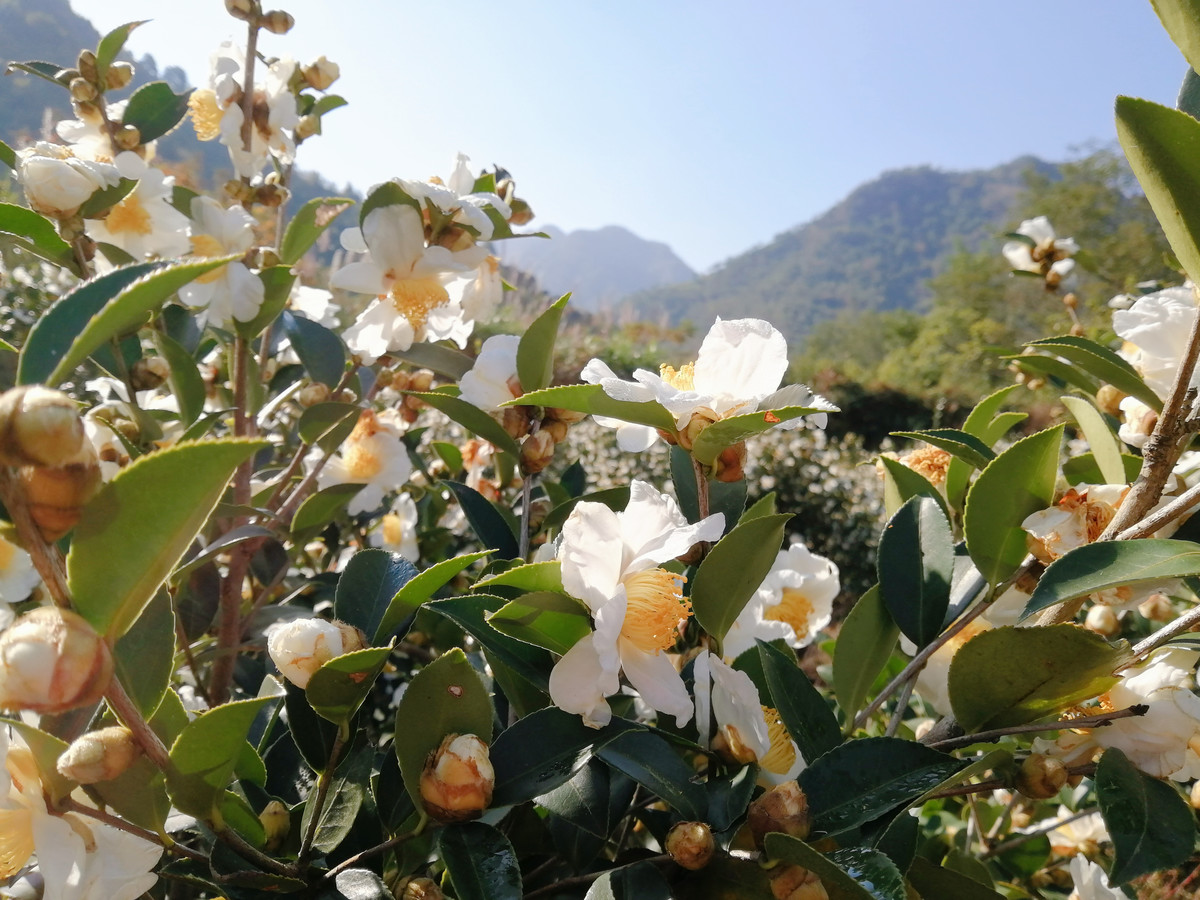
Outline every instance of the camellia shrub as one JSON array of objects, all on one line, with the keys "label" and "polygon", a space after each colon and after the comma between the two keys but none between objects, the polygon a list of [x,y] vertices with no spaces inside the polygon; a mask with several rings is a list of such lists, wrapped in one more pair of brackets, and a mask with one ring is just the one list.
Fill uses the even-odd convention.
[{"label": "camellia shrub", "polygon": [[[0,149],[21,201],[0,204],[9,383],[0,397],[0,625],[0,877],[13,896],[131,900],[136,897],[514,898],[924,898],[1172,896],[1194,880],[1200,751],[1197,543],[1200,317],[1191,284],[1114,301],[1119,350],[1085,338],[1072,316],[1078,247],[1042,217],[1022,223],[1001,252],[1066,310],[1068,333],[1033,342],[1014,362],[1025,380],[1061,386],[1062,422],[1022,434],[1013,385],[980,400],[959,427],[897,433],[916,449],[863,466],[822,439],[835,405],[786,377],[785,338],[762,319],[716,319],[694,357],[628,373],[601,352],[572,384],[554,378],[567,297],[542,308],[521,333],[471,339],[505,297],[493,246],[533,216],[506,170],[475,172],[461,156],[444,179],[386,181],[360,203],[328,196],[289,210],[288,184],[297,151],[339,106],[336,64],[266,57],[258,38],[289,31],[292,17],[249,0],[227,0],[248,39],[219,47],[207,85],[182,95],[158,81],[121,96],[133,73],[118,57],[134,23],[117,29],[73,61],[12,63],[68,91],[77,118],[57,124],[57,140]],[[1191,74],[1178,110],[1131,98],[1117,100],[1118,134],[1186,274],[1200,274],[1200,124]],[[185,189],[155,165],[154,142],[178,126],[226,146],[235,178],[210,195]],[[1193,68],[1200,68],[1195,5],[1155,0],[1155,8]],[[337,236],[343,250],[331,272],[314,263],[313,246]],[[836,618],[833,601],[849,587],[855,603]]]}]

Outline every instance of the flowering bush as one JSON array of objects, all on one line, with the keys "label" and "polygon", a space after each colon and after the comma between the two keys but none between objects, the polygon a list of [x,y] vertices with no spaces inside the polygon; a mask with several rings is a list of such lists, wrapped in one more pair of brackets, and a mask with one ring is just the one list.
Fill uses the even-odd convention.
[{"label": "flowering bush", "polygon": [[[653,371],[604,352],[559,377],[572,353],[565,297],[538,310],[517,334],[475,334],[505,299],[492,242],[515,239],[532,214],[507,171],[475,172],[461,155],[446,178],[378,184],[360,206],[333,196],[287,210],[292,163],[338,105],[336,64],[263,57],[260,33],[286,34],[292,18],[252,0],[227,0],[249,40],[219,48],[206,87],[181,95],[156,82],[115,100],[133,73],[116,58],[135,23],[117,29],[69,66],[13,64],[68,89],[77,118],[58,125],[60,142],[0,150],[24,197],[0,206],[15,368],[0,401],[0,495],[7,518],[0,550],[0,879],[49,898],[309,895],[354,898],[682,897],[809,898],[1117,897],[1193,863],[1200,771],[1196,577],[1195,373],[1200,326],[1190,285],[1118,303],[1119,351],[1072,333],[1035,342],[1018,365],[1064,386],[1064,422],[1012,437],[1024,414],[1006,409],[1016,384],[981,400],[959,427],[897,433],[920,447],[871,460],[858,444],[829,442],[821,430],[838,409],[802,384],[785,384],[788,350],[779,330],[757,318],[716,319],[690,363],[674,357]],[[1125,148],[1186,272],[1200,273],[1200,217],[1192,197],[1200,123],[1182,112],[1123,97],[1117,115]],[[155,167],[154,141],[189,118],[201,139],[221,141],[238,176],[213,197],[186,191]],[[1001,250],[1013,267],[1065,299],[1086,254],[1042,217],[1024,222]],[[335,227],[347,257],[332,273],[318,270],[309,250]],[[1190,54],[1191,13],[1182,6],[1163,20]]]}]

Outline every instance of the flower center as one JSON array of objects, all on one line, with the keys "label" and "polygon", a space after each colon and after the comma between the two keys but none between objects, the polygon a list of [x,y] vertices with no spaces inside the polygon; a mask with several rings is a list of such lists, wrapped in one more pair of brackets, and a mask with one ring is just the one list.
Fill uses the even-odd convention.
[{"label": "flower center", "polygon": [[364,439],[347,443],[343,456],[345,467],[348,477],[356,481],[369,481],[378,474],[384,468],[384,461],[377,452],[373,442]]},{"label": "flower center", "polygon": [[135,193],[131,193],[115,206],[111,210],[105,221],[109,230],[115,234],[126,233],[142,235],[149,235],[153,229],[150,215]]},{"label": "flower center", "polygon": [[694,390],[694,363],[687,363],[677,370],[669,365],[660,365],[660,376],[666,383],[680,391],[689,391]]},{"label": "flower center", "polygon": [[188,100],[188,104],[197,138],[202,141],[207,141],[215,139],[220,136],[220,123],[224,112],[217,100],[215,93],[208,89],[196,89]]},{"label": "flower center", "polygon": [[[225,249],[215,236],[204,234],[197,234],[190,237],[190,242],[193,254],[200,257],[216,257],[225,255]],[[217,281],[225,271],[226,266],[221,266],[194,279],[197,283],[208,284]]]},{"label": "flower center", "polygon": [[401,544],[404,538],[405,530],[404,525],[400,517],[392,512],[384,516],[382,520],[382,530],[384,543],[391,546],[397,546]]},{"label": "flower center", "polygon": [[682,595],[682,586],[686,578],[658,567],[629,576],[624,582],[627,594],[627,610],[620,634],[645,653],[652,653],[667,649],[675,643],[679,622],[691,614],[691,604]]},{"label": "flower center", "polygon": [[26,865],[34,851],[32,812],[26,808],[0,810],[0,879],[9,879]]},{"label": "flower center", "polygon": [[762,617],[766,620],[781,621],[791,626],[797,636],[802,636],[807,634],[814,611],[813,604],[804,591],[796,588],[783,588],[781,601],[774,606],[764,609]]},{"label": "flower center", "polygon": [[449,294],[434,276],[421,278],[396,279],[393,283],[391,290],[392,302],[397,312],[405,317],[416,333],[424,326],[431,311],[449,301]]},{"label": "flower center", "polygon": [[763,706],[762,710],[768,727],[769,750],[759,762],[762,767],[773,774],[784,774],[790,770],[795,761],[796,755],[795,747],[777,711],[773,708]]}]

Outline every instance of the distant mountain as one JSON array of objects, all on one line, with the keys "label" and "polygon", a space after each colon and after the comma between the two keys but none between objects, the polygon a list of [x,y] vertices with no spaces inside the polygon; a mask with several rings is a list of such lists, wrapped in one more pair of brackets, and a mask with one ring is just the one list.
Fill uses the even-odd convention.
[{"label": "distant mountain", "polygon": [[649,290],[624,301],[640,318],[677,324],[687,320],[704,329],[716,315],[730,312],[769,319],[793,341],[799,341],[813,324],[847,311],[901,309],[921,310],[928,299],[927,281],[957,246],[975,250],[983,241],[994,241],[1011,224],[1011,211],[1025,184],[1024,175],[1031,169],[1055,177],[1056,167],[1033,157],[1023,157],[992,169],[954,173],[924,166],[891,171],[862,186],[820,217],[777,236],[773,241],[731,259],[711,273],[687,282]]},{"label": "distant mountain", "polygon": [[551,239],[528,238],[499,242],[493,246],[505,264],[529,273],[535,277],[542,288],[552,294],[572,293],[572,303],[579,308],[594,311],[610,308],[626,297],[639,291],[690,280],[697,275],[664,243],[644,240],[621,226],[608,226],[595,230],[580,230],[565,232],[551,225],[542,229]]}]

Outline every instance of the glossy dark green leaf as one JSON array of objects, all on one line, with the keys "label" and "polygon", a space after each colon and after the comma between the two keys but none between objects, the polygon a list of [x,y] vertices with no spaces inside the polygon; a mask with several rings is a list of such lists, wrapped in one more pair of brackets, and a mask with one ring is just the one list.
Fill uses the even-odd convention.
[{"label": "glossy dark green leaf", "polygon": [[323,771],[327,765],[337,738],[338,726],[328,720],[317,715],[308,702],[305,690],[285,680],[284,685],[288,728],[298,750],[310,768],[317,772]]},{"label": "glossy dark green leaf", "polygon": [[690,596],[696,621],[714,638],[721,640],[769,572],[779,552],[790,513],[756,518],[738,525],[714,545],[698,569],[692,583]]},{"label": "glossy dark green leaf", "polygon": [[784,725],[806,761],[812,761],[841,743],[840,728],[832,709],[797,664],[794,652],[785,652],[759,639],[756,644],[772,700],[770,705],[777,710]]},{"label": "glossy dark green leaf", "polygon": [[334,606],[334,617],[355,626],[371,639],[376,633],[392,600],[401,589],[418,574],[413,564],[398,554],[378,549],[367,549],[355,553],[345,567],[339,579]]},{"label": "glossy dark green leaf", "polygon": [[473,594],[430,602],[426,608],[449,618],[474,637],[486,650],[523,677],[529,683],[542,691],[547,690],[549,673],[552,663],[549,654],[540,648],[512,637],[494,628],[490,623],[491,616],[506,604],[503,598],[482,594]]},{"label": "glossy dark green leaf", "polygon": [[1025,608],[1025,616],[1070,600],[1119,586],[1151,583],[1200,574],[1200,546],[1190,541],[1162,539],[1142,539],[1131,541],[1109,541],[1086,544],[1072,550],[1050,564],[1039,581]]},{"label": "glossy dark green leaf", "polygon": [[371,691],[375,680],[386,664],[391,647],[374,647],[351,652],[328,660],[315,671],[305,687],[309,703],[318,714],[329,721],[341,724],[348,723]]},{"label": "glossy dark green leaf", "polygon": [[927,859],[917,856],[905,874],[909,881],[916,888],[923,900],[1002,900],[1003,896],[970,877],[937,865]]},{"label": "glossy dark green leaf", "polygon": [[837,834],[859,826],[914,800],[955,773],[965,765],[962,761],[918,743],[887,737],[862,738],[842,744],[811,763],[797,778],[807,797],[815,831]]},{"label": "glossy dark green leaf", "polygon": [[615,400],[605,394],[602,387],[597,384],[580,384],[548,388],[535,392],[531,392],[504,405],[529,405],[545,407],[554,407],[619,419],[636,424],[642,424],[674,432],[676,427],[674,417],[657,402],[632,402]]},{"label": "glossy dark green leaf", "polygon": [[945,512],[945,501],[939,491],[922,475],[897,460],[885,456],[877,457],[877,462],[882,466],[884,474],[884,498],[885,510],[889,516],[894,515],[905,502],[916,496],[928,497],[939,503]]},{"label": "glossy dark green leaf", "polygon": [[355,203],[352,198],[321,197],[310,200],[298,210],[289,222],[280,245],[280,260],[284,265],[291,266],[298,262],[339,215]]},{"label": "glossy dark green leaf", "polygon": [[346,507],[352,497],[362,489],[362,485],[355,483],[345,483],[330,486],[307,497],[298,508],[290,524],[290,530],[297,539],[297,543],[302,543],[301,539],[319,532]]},{"label": "glossy dark green leaf", "polygon": [[141,86],[130,96],[121,120],[122,124],[137,127],[143,145],[170,133],[187,116],[192,89],[177,95],[166,82],[156,81]]},{"label": "glossy dark green leaf", "polygon": [[880,595],[891,616],[905,635],[919,647],[924,647],[940,634],[949,605],[951,583],[954,567],[954,548],[951,527],[940,505],[929,497],[919,495],[911,498],[891,517],[880,538],[877,559]]},{"label": "glossy dark green leaf", "polygon": [[[570,780],[537,798],[537,804],[597,838],[606,839],[615,822],[626,810],[634,789],[633,782],[616,774],[600,761],[593,759],[577,771]],[[614,787],[620,809],[615,818],[612,814]]]},{"label": "glossy dark green leaf", "polygon": [[438,836],[438,853],[446,868],[457,900],[519,900],[523,896],[520,866],[511,844],[499,830],[480,822],[470,822],[446,826]]},{"label": "glossy dark green leaf", "polygon": [[137,187],[137,181],[133,179],[121,178],[117,184],[96,190],[91,195],[78,209],[77,214],[82,218],[98,218],[103,216],[113,207],[119,203]]},{"label": "glossy dark green leaf", "polygon": [[280,316],[279,321],[293,348],[312,379],[325,384],[332,388],[339,384],[344,374],[346,365],[345,347],[339,337],[323,325],[285,310]]},{"label": "glossy dark green leaf", "polygon": [[169,637],[175,635],[175,617],[170,596],[166,590],[158,590],[129,630],[117,641],[113,649],[115,673],[136,707],[148,719],[158,707],[168,688],[174,669],[175,644]]},{"label": "glossy dark green leaf", "polygon": [[315,444],[328,451],[334,450],[349,436],[361,413],[361,408],[355,404],[343,402],[332,401],[316,404],[304,410],[297,425],[297,430],[301,439],[306,443]]},{"label": "glossy dark green leaf", "polygon": [[565,521],[578,503],[583,502],[597,502],[602,503],[615,511],[621,511],[628,505],[630,490],[628,486],[623,486],[594,492],[563,502],[553,508],[547,516],[543,523],[543,528],[548,529],[557,527]]},{"label": "glossy dark green leaf", "polygon": [[210,818],[230,779],[253,720],[260,710],[276,699],[267,697],[229,703],[206,711],[187,724],[171,746],[170,755],[172,767],[168,774],[168,788],[173,804],[182,811],[203,819]]},{"label": "glossy dark green leaf", "polygon": [[[350,833],[367,797],[367,783],[372,773],[373,751],[364,745],[350,753],[333,774],[314,832],[313,846],[322,853],[328,853],[336,849]],[[311,825],[312,812],[315,808],[315,790],[305,805],[301,825],[301,834],[307,834]]]},{"label": "glossy dark green leaf", "polygon": [[69,77],[65,73],[69,70],[64,70],[60,65],[40,60],[21,61],[11,61],[6,64],[5,74],[9,74],[14,71],[19,71],[39,77],[66,88],[69,84]]},{"label": "glossy dark green leaf", "polygon": [[488,617],[488,623],[497,630],[518,640],[544,648],[561,655],[565,654],[576,642],[591,632],[591,618],[588,609],[579,601],[563,593],[552,591],[539,591],[529,593],[508,603]]},{"label": "glossy dark green leaf", "polygon": [[1101,382],[1110,384],[1122,392],[1138,399],[1156,411],[1161,409],[1162,401],[1145,383],[1130,363],[1111,349],[1086,338],[1072,335],[1064,335],[1031,342],[1026,346],[1045,349],[1067,360]]},{"label": "glossy dark green leaf", "polygon": [[694,772],[662,737],[646,732],[631,732],[620,736],[598,749],[595,754],[608,765],[626,775],[666,802],[686,819],[699,820],[703,818],[707,804],[703,789],[692,781]]},{"label": "glossy dark green leaf", "polygon": [[427,756],[437,748],[448,734],[473,734],[490,744],[492,733],[492,708],[487,689],[461,649],[456,648],[447,652],[417,672],[401,699],[396,712],[396,721],[400,723],[420,723],[420,727],[398,727],[395,735],[394,746],[406,788],[418,809],[422,807],[419,787],[421,773]]},{"label": "glossy dark green leaf", "polygon": [[1200,118],[1200,76],[1189,66],[1185,74],[1176,102],[1176,108],[1195,118]]},{"label": "glossy dark green leaf", "polygon": [[532,392],[548,387],[553,379],[554,371],[554,349],[560,322],[570,296],[566,293],[534,320],[525,331],[520,340],[517,353],[517,374],[523,391]]},{"label": "glossy dark green leaf", "polygon": [[847,719],[851,721],[864,702],[872,684],[883,670],[895,647],[899,634],[899,629],[885,607],[876,586],[868,590],[851,609],[840,630],[834,652],[833,669],[833,681],[835,698]]},{"label": "glossy dark green leaf", "polygon": [[496,419],[478,407],[458,397],[438,392],[406,392],[438,410],[474,434],[486,440],[516,458],[520,458],[521,451],[518,443],[508,434]]},{"label": "glossy dark green leaf", "polygon": [[673,896],[670,885],[659,870],[648,861],[641,861],[632,864],[609,870],[593,882],[586,894],[584,900],[670,900]]},{"label": "glossy dark green leaf", "polygon": [[[473,563],[489,555],[490,551],[484,551],[466,554],[443,560],[414,576],[400,587],[391,598],[374,632],[374,642],[385,642],[407,617],[411,615],[440,589]],[[482,583],[477,583],[477,589]]]},{"label": "glossy dark green leaf", "polygon": [[767,834],[765,843],[767,854],[774,859],[780,859],[809,870],[817,875],[831,900],[904,900],[907,896],[902,875],[893,863],[883,853],[862,848],[847,848],[824,855],[798,839],[779,832]]},{"label": "glossy dark green leaf", "polygon": [[1014,573],[1026,556],[1026,533],[1020,525],[1030,514],[1049,507],[1053,501],[1063,427],[1059,425],[1022,439],[1003,452],[982,471],[968,492],[964,512],[964,531],[968,552],[979,571],[990,584],[998,584]]},{"label": "glossy dark green leaf", "polygon": [[493,548],[497,559],[516,559],[519,555],[517,538],[508,522],[492,503],[472,488],[462,483],[446,480],[444,484],[453,490],[468,522],[483,546]]},{"label": "glossy dark green leaf", "polygon": [[1118,681],[1113,672],[1129,658],[1128,646],[1112,646],[1100,635],[1069,624],[1035,628],[1004,627],[984,631],[967,641],[955,654],[949,669],[949,696],[956,718],[967,732],[1027,723],[1048,717],[1082,701],[1099,695]]},{"label": "glossy dark green leaf", "polygon": [[178,343],[163,332],[155,331],[153,335],[153,341],[159,353],[169,367],[168,379],[172,394],[178,401],[181,421],[186,427],[196,421],[203,412],[206,398],[206,386],[193,357]]},{"label": "glossy dark green leaf", "polygon": [[1110,877],[1111,884],[1124,883],[1149,873],[1182,865],[1190,856],[1196,840],[1196,828],[1194,814],[1181,794],[1171,783],[1159,780],[1137,769],[1120,749],[1110,748],[1101,756],[1094,778],[1101,813],[1114,845],[1115,857]]},{"label": "glossy dark green leaf", "polygon": [[322,890],[316,895],[318,900],[394,900],[394,895],[385,882],[375,873],[367,869],[351,868],[338,872],[332,885],[322,881]]},{"label": "glossy dark green leaf", "polygon": [[[681,510],[689,522],[696,522],[700,520],[696,475],[691,456],[679,446],[671,446],[670,451],[670,462],[672,481]],[[726,531],[731,530],[742,516],[746,501],[748,488],[746,478],[727,484],[710,478],[708,482],[709,502],[709,514],[721,513],[725,518]]]},{"label": "glossy dark green leaf", "polygon": [[990,447],[977,437],[967,432],[954,429],[931,429],[933,430],[893,432],[892,436],[921,441],[944,450],[956,458],[960,459],[975,468],[984,468],[995,456]]},{"label": "glossy dark green leaf", "polygon": [[725,831],[732,827],[744,816],[756,789],[756,783],[759,770],[755,764],[743,766],[730,774],[719,777],[711,776],[705,784],[708,801],[708,807],[706,820],[715,832]]},{"label": "glossy dark green leaf", "polygon": [[706,465],[712,465],[724,449],[748,438],[772,429],[778,424],[803,416],[837,410],[827,404],[825,406],[788,406],[772,410],[762,410],[722,419],[704,428],[694,442],[691,452],[695,458]]}]

